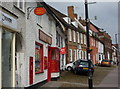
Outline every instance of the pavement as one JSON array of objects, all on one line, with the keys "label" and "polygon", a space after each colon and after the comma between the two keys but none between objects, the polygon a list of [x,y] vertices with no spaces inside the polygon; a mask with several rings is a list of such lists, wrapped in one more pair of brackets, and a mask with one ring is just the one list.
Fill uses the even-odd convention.
[{"label": "pavement", "polygon": [[118,87],[118,67],[117,67],[111,71],[102,81],[99,85],[95,86],[98,87]]}]

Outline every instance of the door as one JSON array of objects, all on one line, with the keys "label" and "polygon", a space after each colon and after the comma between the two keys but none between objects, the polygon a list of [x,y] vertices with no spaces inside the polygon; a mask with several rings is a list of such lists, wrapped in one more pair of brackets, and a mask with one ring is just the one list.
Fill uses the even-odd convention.
[{"label": "door", "polygon": [[48,76],[47,81],[50,81],[51,79],[51,69],[50,65],[51,61],[51,50],[49,46],[48,48]]},{"label": "door", "polygon": [[29,64],[29,83],[30,85],[33,84],[33,57],[30,57]]},{"label": "door", "polygon": [[54,47],[48,47],[48,79],[46,80],[50,81],[51,79],[51,73],[59,72],[60,70],[60,52],[58,48]]}]

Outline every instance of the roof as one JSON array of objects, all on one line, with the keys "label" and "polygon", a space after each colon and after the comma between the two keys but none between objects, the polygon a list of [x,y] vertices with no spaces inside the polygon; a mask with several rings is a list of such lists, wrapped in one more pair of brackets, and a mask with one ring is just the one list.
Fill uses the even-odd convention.
[{"label": "roof", "polygon": [[99,28],[90,21],[90,25],[91,23],[98,31],[99,32],[101,31],[99,29],[101,28]]},{"label": "roof", "polygon": [[70,28],[74,30],[76,30],[80,32],[84,32],[83,31],[77,28],[73,25],[72,24],[68,24],[63,18],[65,17],[69,17],[68,16],[60,12],[54,8],[47,4],[46,4],[52,12],[58,19],[65,27]]}]

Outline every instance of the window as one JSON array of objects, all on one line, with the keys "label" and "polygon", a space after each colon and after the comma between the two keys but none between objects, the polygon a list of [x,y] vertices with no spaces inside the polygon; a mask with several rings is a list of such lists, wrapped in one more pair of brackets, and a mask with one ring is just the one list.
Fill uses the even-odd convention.
[{"label": "window", "polygon": [[23,12],[25,10],[24,5],[25,7],[25,0],[16,0],[16,2],[14,2],[14,5],[21,9]]},{"label": "window", "polygon": [[72,29],[68,29],[68,37],[69,41],[72,41],[71,30]]},{"label": "window", "polygon": [[81,44],[83,44],[83,34],[81,34]]},{"label": "window", "polygon": [[81,50],[79,52],[79,59],[82,59]]},{"label": "window", "polygon": [[43,72],[43,45],[37,42],[35,44],[35,73],[39,73]]},{"label": "window", "polygon": [[72,61],[72,49],[69,49],[69,57],[71,63]]},{"label": "window", "polygon": [[56,44],[59,48],[61,44],[61,41],[60,43],[61,38],[58,32],[56,30]]},{"label": "window", "polygon": [[84,51],[85,59],[87,59],[87,56],[86,51]]},{"label": "window", "polygon": [[73,32],[73,42],[76,42],[76,37],[74,29]]},{"label": "window", "polygon": [[76,42],[80,43],[79,31],[78,33],[77,31],[77,37],[78,41]]},{"label": "window", "polygon": [[79,50],[77,48],[77,59],[79,59]]},{"label": "window", "polygon": [[79,38],[81,44],[81,33],[79,33]]},{"label": "window", "polygon": [[84,33],[84,44],[86,44],[86,35]]},{"label": "window", "polygon": [[76,61],[76,50],[74,50],[74,61]]}]

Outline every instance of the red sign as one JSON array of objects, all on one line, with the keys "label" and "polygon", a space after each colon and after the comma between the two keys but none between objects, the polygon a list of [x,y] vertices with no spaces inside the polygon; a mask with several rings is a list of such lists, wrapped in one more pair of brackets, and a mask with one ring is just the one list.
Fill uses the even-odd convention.
[{"label": "red sign", "polygon": [[46,13],[46,9],[43,7],[37,7],[36,9],[35,7],[34,13],[37,15],[42,15]]},{"label": "red sign", "polygon": [[64,47],[60,49],[60,54],[66,54],[66,47]]}]

